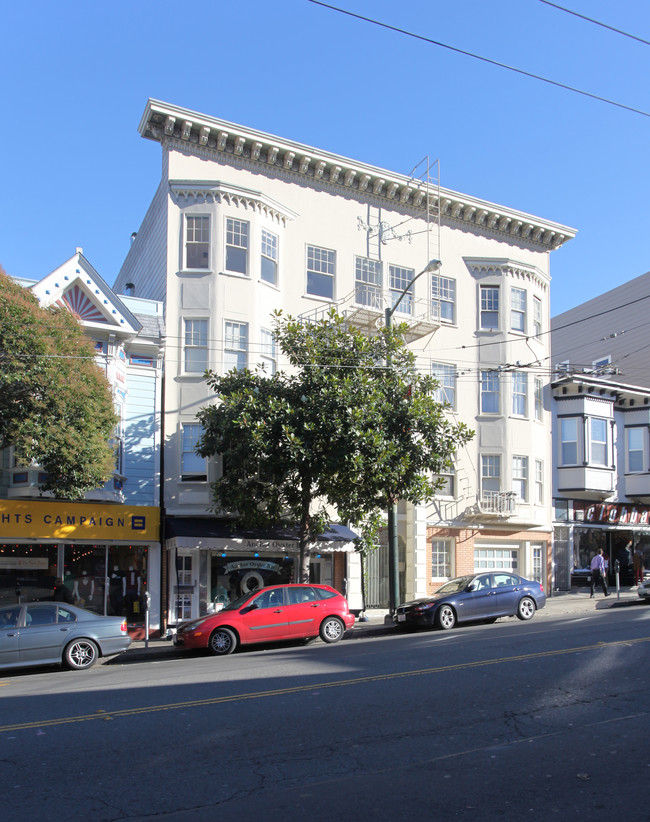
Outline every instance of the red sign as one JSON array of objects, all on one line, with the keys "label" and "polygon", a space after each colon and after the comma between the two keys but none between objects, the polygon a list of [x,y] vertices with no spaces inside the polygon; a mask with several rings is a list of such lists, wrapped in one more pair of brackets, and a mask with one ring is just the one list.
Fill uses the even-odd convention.
[{"label": "red sign", "polygon": [[596,504],[574,501],[574,520],[580,519],[586,523],[607,524],[650,525],[650,507],[631,504],[596,503]]}]

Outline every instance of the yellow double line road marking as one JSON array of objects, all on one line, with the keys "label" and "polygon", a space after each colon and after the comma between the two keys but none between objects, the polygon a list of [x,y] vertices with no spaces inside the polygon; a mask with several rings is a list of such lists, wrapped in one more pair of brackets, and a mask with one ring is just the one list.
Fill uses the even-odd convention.
[{"label": "yellow double line road marking", "polygon": [[417,676],[424,676],[458,670],[477,668],[512,662],[523,661],[600,650],[650,641],[650,636],[551,651],[543,651],[488,660],[470,661],[449,665],[392,673],[374,675],[327,682],[323,682],[242,694],[236,694],[205,699],[108,711],[101,710],[91,714],[76,716],[55,718],[0,726],[0,733],[40,728],[98,720],[106,720],[172,710],[209,706],[241,701],[287,695],[324,689],[350,686]]}]

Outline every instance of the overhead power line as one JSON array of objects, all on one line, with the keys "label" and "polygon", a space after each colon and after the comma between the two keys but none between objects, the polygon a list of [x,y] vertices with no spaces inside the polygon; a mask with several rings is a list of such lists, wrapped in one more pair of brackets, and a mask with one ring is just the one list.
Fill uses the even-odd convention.
[{"label": "overhead power line", "polygon": [[549,0],[538,0],[547,5],[607,29],[616,33],[650,46],[650,41],[616,28],[604,23],[552,2]]},{"label": "overhead power line", "polygon": [[454,52],[513,72],[598,101],[606,103],[643,116],[650,117],[650,113],[578,88],[524,70],[442,42],[424,36],[326,3],[321,0],[308,0],[308,2],[357,19],[413,38]]}]

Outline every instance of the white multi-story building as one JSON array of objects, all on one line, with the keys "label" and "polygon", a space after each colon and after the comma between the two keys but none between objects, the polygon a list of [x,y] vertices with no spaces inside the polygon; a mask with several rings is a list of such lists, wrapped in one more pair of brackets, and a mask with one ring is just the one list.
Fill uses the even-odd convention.
[{"label": "white multi-story building", "polygon": [[95,361],[108,380],[119,421],[113,440],[116,455],[115,472],[104,486],[87,493],[83,501],[56,500],[51,493],[42,494],[39,488],[45,478],[39,465],[23,465],[15,459],[12,447],[0,450],[0,602],[52,598],[55,579],[63,579],[76,603],[98,613],[126,616],[136,636],[144,621],[144,593],[151,593],[151,631],[160,629],[161,604],[160,491],[162,351],[165,340],[162,302],[126,296],[118,297],[77,247],[75,255],[40,280],[17,279],[22,286],[31,290],[43,307],[56,305],[73,313],[95,346]]},{"label": "white multi-story building", "polygon": [[[551,530],[550,412],[544,403],[545,379],[540,365],[549,358],[549,254],[574,235],[571,228],[441,187],[429,162],[421,179],[404,175],[151,99],[140,122],[140,135],[162,145],[162,178],[114,287],[165,303],[167,335],[165,409],[165,524],[169,566],[170,621],[197,614],[210,600],[224,597],[235,588],[290,578],[296,555],[296,540],[232,533],[210,514],[210,484],[220,467],[199,458],[193,449],[200,432],[195,413],[212,399],[203,378],[204,369],[280,367],[272,338],[272,310],[278,309],[295,316],[313,316],[332,306],[367,328],[383,321],[384,311],[414,278],[412,293],[401,302],[394,317],[410,325],[409,340],[420,368],[440,379],[439,397],[449,403],[449,413],[476,431],[476,436],[460,454],[442,492],[431,505],[399,507],[401,595],[410,598],[431,592],[450,576],[479,569],[508,568],[546,582]],[[361,608],[359,562],[343,532],[340,539],[313,549],[313,577],[345,590],[353,608]],[[367,605],[384,607],[388,596],[381,551],[369,560]],[[442,262],[438,270],[418,277],[432,258]]]}]

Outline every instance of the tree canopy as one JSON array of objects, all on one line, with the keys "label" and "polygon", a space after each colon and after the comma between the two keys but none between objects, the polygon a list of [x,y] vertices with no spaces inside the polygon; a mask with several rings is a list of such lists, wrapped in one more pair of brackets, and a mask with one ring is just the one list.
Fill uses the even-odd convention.
[{"label": "tree canopy", "polygon": [[96,364],[94,347],[84,336],[81,326],[67,310],[58,307],[42,308],[32,293],[16,283],[0,267],[0,447],[14,446],[17,461],[28,465],[36,462],[47,476],[40,488],[62,498],[80,499],[88,491],[102,486],[110,476],[115,464],[114,451],[110,444],[118,420],[114,410],[110,386]]},{"label": "tree canopy", "polygon": [[274,333],[280,350],[288,360],[292,370],[268,375],[243,369],[220,376],[211,371],[205,375],[217,401],[198,412],[204,429],[197,450],[203,457],[222,455],[223,474],[213,485],[215,511],[236,512],[242,525],[249,527],[288,524],[300,527],[301,581],[309,581],[309,545],[332,518],[332,513],[356,527],[367,521],[376,525],[378,513],[400,498],[418,504],[431,498],[440,482],[437,475],[450,465],[456,449],[474,434],[462,423],[453,424],[433,396],[436,381],[417,372],[414,357],[403,341],[404,325],[397,325],[370,337],[349,324],[334,311],[317,323],[306,323],[276,312]]}]

